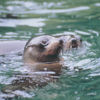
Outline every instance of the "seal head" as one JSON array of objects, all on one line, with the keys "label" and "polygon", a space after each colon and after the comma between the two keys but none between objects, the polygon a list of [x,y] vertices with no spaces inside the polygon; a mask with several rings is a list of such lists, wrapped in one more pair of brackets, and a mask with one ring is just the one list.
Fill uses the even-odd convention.
[{"label": "seal head", "polygon": [[66,36],[62,36],[58,38],[63,41],[63,51],[66,51],[71,49],[72,48],[77,48],[81,46],[82,44],[82,40],[79,36],[73,35],[70,35]]},{"label": "seal head", "polygon": [[24,49],[24,61],[25,63],[40,62],[50,62],[59,61],[60,59],[59,60],[59,55],[61,51],[63,45],[63,41],[58,39],[59,38],[51,37],[53,36],[44,35],[46,36],[41,36],[30,39],[26,44],[26,45]]}]

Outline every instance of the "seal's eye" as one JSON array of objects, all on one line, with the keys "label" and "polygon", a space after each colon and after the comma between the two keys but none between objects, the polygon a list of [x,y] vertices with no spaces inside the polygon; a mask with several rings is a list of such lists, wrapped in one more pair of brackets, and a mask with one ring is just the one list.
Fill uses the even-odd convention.
[{"label": "seal's eye", "polygon": [[82,43],[82,38],[80,38],[80,42]]},{"label": "seal's eye", "polygon": [[73,35],[69,35],[72,37],[70,38],[75,38],[75,36]]}]

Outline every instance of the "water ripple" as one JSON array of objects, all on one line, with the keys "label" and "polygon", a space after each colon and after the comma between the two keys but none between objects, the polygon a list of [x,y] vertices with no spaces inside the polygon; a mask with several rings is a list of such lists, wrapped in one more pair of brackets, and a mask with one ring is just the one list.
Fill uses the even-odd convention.
[{"label": "water ripple", "polygon": [[5,27],[15,27],[19,25],[25,25],[33,27],[41,27],[45,26],[45,23],[42,21],[47,21],[44,19],[38,18],[40,19],[0,19],[0,26]]}]

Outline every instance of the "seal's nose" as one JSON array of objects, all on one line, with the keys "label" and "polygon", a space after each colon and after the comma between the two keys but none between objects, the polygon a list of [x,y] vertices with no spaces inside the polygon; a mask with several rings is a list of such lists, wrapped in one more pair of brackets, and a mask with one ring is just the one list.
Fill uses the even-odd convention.
[{"label": "seal's nose", "polygon": [[63,40],[60,39],[59,42],[60,46],[61,45],[63,44]]},{"label": "seal's nose", "polygon": [[72,44],[76,44],[77,42],[77,40],[76,39],[72,39]]},{"label": "seal's nose", "polygon": [[76,39],[72,39],[71,44],[72,42],[72,48],[77,48],[78,44],[77,45],[77,40]]}]

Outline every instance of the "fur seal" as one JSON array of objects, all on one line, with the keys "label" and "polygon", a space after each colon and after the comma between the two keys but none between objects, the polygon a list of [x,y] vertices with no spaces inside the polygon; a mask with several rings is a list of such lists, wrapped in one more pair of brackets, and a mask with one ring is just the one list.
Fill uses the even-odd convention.
[{"label": "fur seal", "polygon": [[67,35],[69,36],[66,35],[64,36],[60,36],[59,39],[63,41],[63,51],[65,52],[72,49],[73,48],[77,48],[82,46],[82,38],[76,35]]},{"label": "fur seal", "polygon": [[61,69],[61,65],[60,62],[62,61],[60,55],[62,49],[63,43],[64,42],[60,39],[47,35],[43,36],[41,36],[33,38],[32,38],[27,42],[25,46],[24,51],[23,57],[25,65],[30,66],[31,66],[31,71],[32,69],[35,70],[46,70],[44,69],[49,70],[57,70],[57,71]]},{"label": "fur seal", "polygon": [[[15,98],[15,96],[19,96],[21,94],[16,94],[16,91],[20,90],[21,91],[28,91],[31,87],[31,89],[37,87],[41,87],[46,85],[50,82],[56,82],[58,79],[59,74],[60,76],[62,65],[62,61],[63,63],[61,56],[60,58],[61,49],[62,51],[63,41],[57,38],[51,36],[45,35],[46,36],[41,36],[33,38],[30,39],[26,44],[24,50],[23,58],[24,60],[25,66],[30,70],[29,73],[28,73],[24,75],[16,75],[16,79],[11,82],[12,83],[8,85],[2,89],[2,92],[11,95],[9,94],[13,94]],[[8,96],[7,98],[9,98]]]}]

